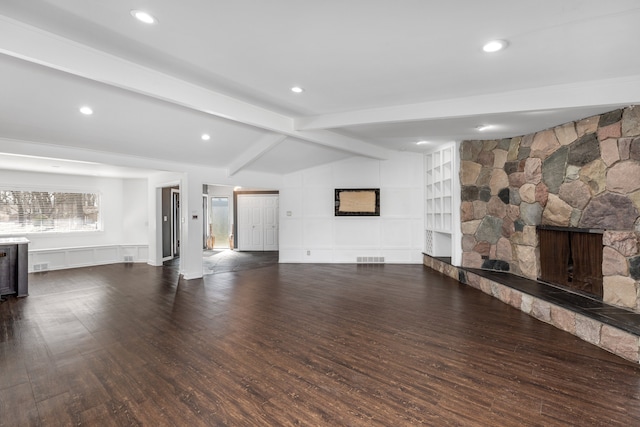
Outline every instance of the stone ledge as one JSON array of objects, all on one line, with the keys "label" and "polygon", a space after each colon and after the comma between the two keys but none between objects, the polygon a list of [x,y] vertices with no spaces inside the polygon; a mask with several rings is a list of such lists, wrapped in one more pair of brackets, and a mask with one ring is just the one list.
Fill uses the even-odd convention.
[{"label": "stone ledge", "polygon": [[[529,285],[535,285],[537,282],[504,273],[487,272],[453,266],[444,259],[435,258],[425,254],[423,258],[424,265],[462,283],[480,290],[489,295],[542,321],[574,335],[585,341],[597,346],[632,362],[640,363],[640,315],[607,305],[599,301],[582,300],[583,297],[566,290],[542,284],[529,288],[521,285],[519,290],[504,283],[504,277],[499,277],[500,274],[506,275],[515,282],[527,281]],[[571,300],[582,301],[582,306],[571,307]],[[541,286],[550,288],[550,292],[539,292]],[[562,294],[570,294],[562,298]]]}]

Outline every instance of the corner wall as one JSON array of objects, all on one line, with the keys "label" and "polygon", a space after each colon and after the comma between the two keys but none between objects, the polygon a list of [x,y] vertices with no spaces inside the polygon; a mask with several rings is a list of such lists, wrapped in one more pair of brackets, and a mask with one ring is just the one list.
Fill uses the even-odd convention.
[{"label": "corner wall", "polygon": [[640,106],[634,106],[519,137],[489,141],[463,141],[461,148],[461,179],[462,266],[507,271],[533,279],[539,278],[539,249],[536,225],[547,225],[596,229],[604,230],[603,270],[604,282],[604,302],[640,311],[640,283]]}]

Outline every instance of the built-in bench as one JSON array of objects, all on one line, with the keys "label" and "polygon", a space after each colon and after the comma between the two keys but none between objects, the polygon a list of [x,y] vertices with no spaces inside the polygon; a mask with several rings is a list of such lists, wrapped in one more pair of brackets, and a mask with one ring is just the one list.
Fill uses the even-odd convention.
[{"label": "built-in bench", "polygon": [[424,254],[424,265],[455,279],[462,283],[476,288],[540,320],[555,326],[580,338],[628,360],[638,363],[640,359],[640,314],[621,308],[606,304],[599,300],[565,288],[525,278],[504,272],[465,268],[453,266],[448,258],[437,258]]},{"label": "built-in bench", "polygon": [[29,261],[28,272],[30,273],[73,268],[85,267],[118,263],[141,262],[147,262],[149,257],[149,247],[145,244],[110,244],[104,245],[70,247],[39,249],[29,249]]}]

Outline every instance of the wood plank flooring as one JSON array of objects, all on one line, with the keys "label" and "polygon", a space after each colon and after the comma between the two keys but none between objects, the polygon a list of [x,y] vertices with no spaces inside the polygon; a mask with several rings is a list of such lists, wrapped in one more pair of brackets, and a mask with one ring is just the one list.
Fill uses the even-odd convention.
[{"label": "wood plank flooring", "polygon": [[484,294],[419,265],[292,265],[282,264],[246,271],[222,273],[191,281],[179,280],[175,268],[140,265],[113,265],[30,275],[30,297],[0,303],[0,426],[46,426],[69,425],[108,426],[392,426],[415,425],[444,426],[640,426],[640,371],[639,367],[520,312]]}]

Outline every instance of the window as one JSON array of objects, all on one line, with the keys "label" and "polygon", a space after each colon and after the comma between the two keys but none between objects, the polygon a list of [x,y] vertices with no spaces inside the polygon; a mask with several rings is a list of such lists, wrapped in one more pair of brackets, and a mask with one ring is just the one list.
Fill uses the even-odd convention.
[{"label": "window", "polygon": [[0,234],[13,234],[36,233],[98,231],[102,229],[100,218],[100,197],[98,193],[83,193],[31,191],[0,190]]}]

